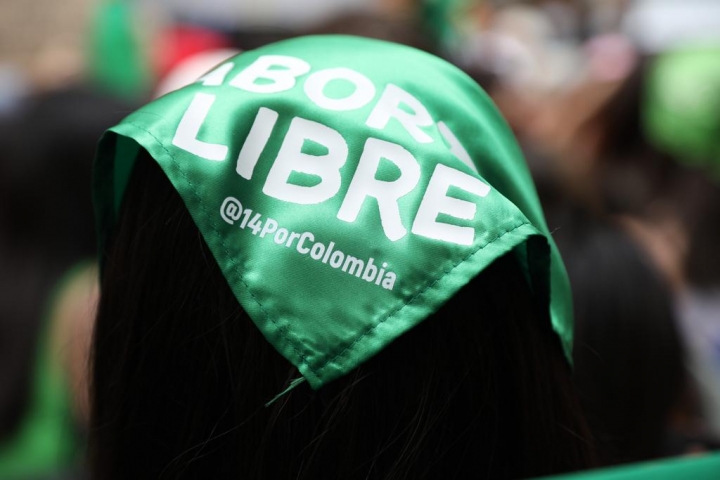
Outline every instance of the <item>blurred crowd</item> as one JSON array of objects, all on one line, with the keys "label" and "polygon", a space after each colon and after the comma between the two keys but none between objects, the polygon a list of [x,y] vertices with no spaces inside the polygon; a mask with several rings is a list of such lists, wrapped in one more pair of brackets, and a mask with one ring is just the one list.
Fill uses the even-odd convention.
[{"label": "blurred crowd", "polygon": [[563,255],[573,287],[576,329],[574,360],[576,382],[603,464],[610,465],[720,449],[720,256],[716,250],[720,244],[720,2],[713,0],[304,0],[233,1],[229,0],[95,0],[86,14],[80,51],[49,53],[21,64],[0,57],[0,478],[27,475],[81,473],[87,402],[85,395],[87,354],[97,293],[95,278],[95,237],[90,196],[90,175],[95,144],[101,133],[144,102],[184,85],[234,53],[298,35],[325,33],[367,36],[407,44],[445,58],[462,68],[488,92],[517,136],[534,177],[550,227]]}]

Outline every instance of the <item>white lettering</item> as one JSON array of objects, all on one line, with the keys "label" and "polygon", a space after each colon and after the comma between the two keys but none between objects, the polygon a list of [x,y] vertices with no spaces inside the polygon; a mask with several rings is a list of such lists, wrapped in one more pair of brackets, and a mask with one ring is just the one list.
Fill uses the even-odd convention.
[{"label": "white lettering", "polygon": [[332,252],[335,245],[336,244],[332,241],[331,241],[328,246],[326,250],[325,254],[322,260],[322,262],[327,264]]},{"label": "white lettering", "polygon": [[345,257],[345,262],[342,268],[343,271],[348,273],[353,274],[357,277],[360,277],[365,265],[363,261],[355,257],[349,255]]},{"label": "white lettering", "polygon": [[377,267],[373,264],[374,258],[370,257],[366,266],[364,273],[363,271],[362,279],[368,282],[372,282],[374,280],[377,273]]},{"label": "white lettering", "polygon": [[307,239],[311,241],[312,242],[314,242],[314,236],[312,233],[308,232],[304,232],[301,236],[296,248],[299,253],[303,254],[307,254],[310,250],[310,248],[306,247],[303,246],[305,240]]},{"label": "white lettering", "polygon": [[412,233],[434,239],[462,245],[473,245],[475,232],[474,228],[437,222],[437,216],[441,213],[460,219],[467,220],[473,219],[476,213],[477,207],[476,203],[457,199],[447,196],[448,187],[454,186],[484,198],[489,193],[490,188],[487,184],[472,176],[441,164],[437,164],[420,205],[412,227]]},{"label": "white lettering", "polygon": [[322,257],[325,250],[325,246],[321,243],[318,242],[313,245],[310,251],[310,255],[313,259],[318,260]]},{"label": "white lettering", "polygon": [[219,66],[208,73],[199,79],[198,81],[202,82],[202,85],[207,86],[220,86],[224,81],[227,74],[231,71],[234,66],[234,62],[228,62]]},{"label": "white lettering", "polygon": [[[355,221],[367,196],[374,197],[377,201],[382,226],[387,238],[393,241],[399,240],[408,232],[403,225],[398,204],[399,199],[414,189],[420,179],[420,167],[412,154],[399,145],[370,137],[366,142],[356,171],[352,179],[345,197],[336,218],[349,222]],[[374,178],[383,157],[395,164],[400,169],[400,177],[394,181],[384,181]]]},{"label": "white lettering", "polygon": [[172,141],[173,145],[197,156],[212,161],[222,161],[226,158],[228,151],[228,147],[224,145],[204,142],[197,139],[200,130],[216,98],[215,95],[203,93],[197,93],[194,97],[179,123]]},{"label": "white lettering", "polygon": [[[348,153],[348,147],[342,136],[336,131],[319,123],[295,117],[292,121],[277,157],[271,168],[263,188],[264,193],[277,199],[299,204],[317,204],[329,199],[337,193],[341,185],[340,169],[346,161]],[[312,186],[305,186],[289,183],[289,179],[292,172],[299,172],[319,177],[320,182]],[[323,155],[310,155],[301,151],[307,139],[323,146],[327,149],[327,153]]]},{"label": "white lettering", "polygon": [[289,231],[285,228],[281,228],[279,229],[278,229],[273,239],[275,243],[279,245],[285,243],[289,234]]},{"label": "white lettering", "polygon": [[438,122],[437,126],[440,133],[449,145],[449,150],[460,160],[472,169],[475,173],[479,173],[474,163],[464,147],[462,145],[454,134],[444,122]]},{"label": "white lettering", "polygon": [[286,244],[286,247],[291,247],[293,242],[297,239],[300,238],[301,235],[295,232],[292,232],[290,235]]},{"label": "white lettering", "polygon": [[382,280],[385,273],[385,267],[386,269],[388,265],[385,261],[382,265],[376,279],[375,283],[376,285],[380,285],[381,281]]},{"label": "white lettering", "polygon": [[262,106],[258,111],[247,137],[242,147],[237,160],[236,172],[245,179],[250,180],[257,162],[269,139],[278,117],[278,113]]},{"label": "white lettering", "polygon": [[[433,121],[427,109],[423,106],[421,102],[409,93],[397,86],[392,84],[387,84],[380,98],[366,121],[366,125],[380,130],[384,129],[391,118],[395,118],[416,141],[420,143],[429,143],[434,140],[424,131],[420,127],[433,125]],[[411,109],[413,113],[409,113],[399,107],[403,104]]]},{"label": "white lettering", "polygon": [[[309,99],[313,101],[316,105],[324,109],[336,111],[342,111],[353,110],[362,107],[372,100],[375,95],[375,88],[372,82],[365,76],[351,69],[339,67],[339,68],[325,69],[312,74],[307,79],[304,86],[304,90]],[[355,88],[353,92],[347,97],[338,99],[330,98],[325,95],[324,90],[328,83],[334,80],[345,80],[353,84]]]},{"label": "white lettering", "polygon": [[334,268],[339,268],[342,264],[345,256],[342,251],[336,250],[338,251],[334,251],[330,259],[330,266]]},{"label": "white lettering", "polygon": [[394,272],[386,272],[385,277],[382,282],[382,287],[389,290],[392,290],[394,286],[397,276]]},{"label": "white lettering", "polygon": [[[288,90],[296,84],[296,78],[310,71],[310,65],[305,61],[295,57],[279,55],[265,55],[260,57],[230,81],[231,86],[254,93],[276,93]],[[258,84],[259,79],[267,80]]]},{"label": "white lettering", "polygon": [[263,226],[261,233],[260,232],[260,237],[263,238],[269,233],[273,233],[277,230],[278,226],[278,222],[271,218],[267,218]]}]

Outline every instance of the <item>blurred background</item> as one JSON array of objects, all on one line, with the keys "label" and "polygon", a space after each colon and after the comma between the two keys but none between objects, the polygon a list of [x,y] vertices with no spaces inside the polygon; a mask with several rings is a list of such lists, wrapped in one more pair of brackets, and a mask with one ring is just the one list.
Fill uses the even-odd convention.
[{"label": "blurred background", "polygon": [[0,478],[83,478],[87,354],[97,293],[90,179],[94,146],[101,133],[141,104],[193,80],[232,54],[292,36],[316,33],[346,33],[400,42],[437,54],[462,68],[489,93],[515,132],[535,178],[549,224],[564,257],[573,286],[576,321],[575,369],[577,386],[604,465],[713,451],[720,447],[720,161],[720,1],[710,0],[235,0],[0,0]]}]

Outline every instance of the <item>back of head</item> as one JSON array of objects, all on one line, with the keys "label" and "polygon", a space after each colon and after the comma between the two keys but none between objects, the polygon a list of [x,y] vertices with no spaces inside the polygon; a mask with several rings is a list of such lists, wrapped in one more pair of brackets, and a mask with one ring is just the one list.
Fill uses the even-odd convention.
[{"label": "back of head", "polygon": [[[154,477],[357,478],[475,477],[514,478],[579,469],[590,463],[590,452],[571,388],[568,358],[573,337],[567,277],[546,226],[527,169],[506,125],[480,88],[459,70],[424,52],[376,40],[331,36],[302,38],[273,45],[228,60],[194,84],[163,97],[127,118],[102,139],[96,167],[96,208],[104,247],[101,301],[95,334],[91,434],[93,473],[100,478]],[[398,65],[397,69],[377,68],[380,60]]]},{"label": "back of head", "polygon": [[156,164],[146,158],[137,162],[104,271],[93,355],[91,458],[96,478],[180,478],[241,476],[245,478],[412,478],[456,477],[517,478],[584,468],[591,463],[591,451],[570,382],[570,370],[544,310],[530,290],[512,254],[501,257],[432,316],[350,374],[316,391],[301,385],[267,407],[268,403],[297,373],[262,336],[235,299],[184,205]]}]

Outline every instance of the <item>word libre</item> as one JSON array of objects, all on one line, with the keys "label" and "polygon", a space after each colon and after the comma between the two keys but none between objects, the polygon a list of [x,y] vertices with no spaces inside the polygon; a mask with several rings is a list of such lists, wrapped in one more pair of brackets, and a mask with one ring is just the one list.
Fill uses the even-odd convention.
[{"label": "word libre", "polygon": [[[282,201],[306,205],[321,204],[336,195],[345,180],[340,172],[348,157],[348,145],[340,132],[324,124],[296,116],[292,120],[262,188],[264,194]],[[417,188],[421,175],[421,166],[411,152],[399,144],[369,136],[365,142],[359,161],[337,214],[338,219],[350,223],[355,222],[366,199],[370,196],[376,200],[381,225],[386,237],[394,242],[408,234],[400,214],[399,199]],[[474,242],[475,232],[473,227],[437,221],[439,214],[465,221],[474,220],[478,203],[447,196],[451,187],[463,190],[481,198],[488,195],[490,187],[478,178],[439,162],[435,167],[416,212],[410,230],[412,234],[444,242],[468,246]],[[467,152],[444,122],[435,123],[426,107],[414,95],[389,82],[384,88],[364,124],[374,129],[384,130],[391,121],[397,121],[412,139],[420,145],[435,141],[424,129],[435,125],[451,153],[475,172],[476,168]],[[377,95],[376,87],[368,77],[352,69],[341,67],[314,71],[304,80],[304,95],[321,109],[340,112],[354,110],[369,104]],[[274,55],[260,57],[229,80],[227,84],[238,89],[263,95],[272,95],[295,88],[299,77],[306,75],[312,70],[309,63],[297,57]],[[210,116],[217,94],[198,92],[182,116],[172,141],[173,145],[205,160],[217,162],[227,161],[229,146],[204,141],[198,138],[201,128]],[[236,174],[251,181],[256,166],[280,115],[270,108],[260,106],[236,161]],[[233,61],[221,65],[197,82],[210,87],[223,85],[234,66]],[[325,86],[334,81],[349,82],[353,91],[341,98],[331,98],[325,95]],[[401,173],[394,181],[378,180],[376,176],[382,160],[392,162]],[[294,184],[290,180],[293,171],[317,177],[318,182],[311,186]],[[303,145],[308,141],[322,145],[327,153],[316,155],[303,152]]]}]

